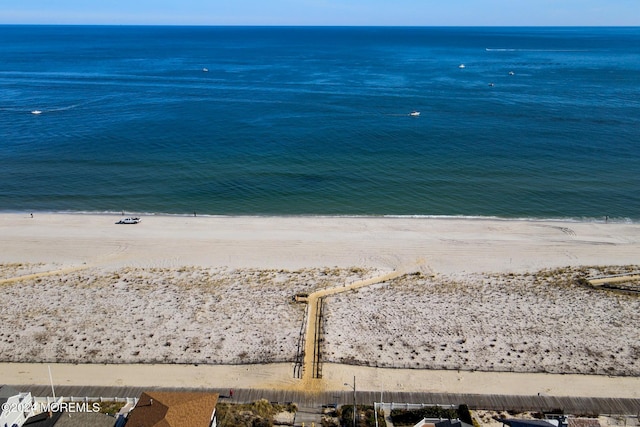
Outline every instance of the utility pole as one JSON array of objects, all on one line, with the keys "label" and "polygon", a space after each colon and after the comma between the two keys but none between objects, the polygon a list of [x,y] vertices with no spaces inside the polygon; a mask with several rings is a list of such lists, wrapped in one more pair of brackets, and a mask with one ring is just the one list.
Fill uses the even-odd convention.
[{"label": "utility pole", "polygon": [[54,401],[54,403],[56,398],[52,376],[50,366],[49,364],[48,366],[48,370],[50,381],[52,392]]},{"label": "utility pole", "polygon": [[354,374],[353,393],[353,426],[356,427],[356,411],[357,413],[356,404],[356,378]]},{"label": "utility pole", "polygon": [[353,386],[347,383],[344,383],[345,387],[346,386],[352,387],[353,391],[353,427],[356,427],[356,378],[354,375]]}]

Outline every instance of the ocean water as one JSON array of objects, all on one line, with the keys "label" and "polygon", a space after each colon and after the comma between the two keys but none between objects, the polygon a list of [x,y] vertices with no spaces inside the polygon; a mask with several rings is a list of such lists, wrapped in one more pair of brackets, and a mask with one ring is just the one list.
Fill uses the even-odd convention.
[{"label": "ocean water", "polygon": [[[0,26],[0,211],[118,212],[229,215],[414,215],[568,219],[640,221],[640,28],[465,28],[49,26]],[[419,118],[408,114],[420,110]]]}]

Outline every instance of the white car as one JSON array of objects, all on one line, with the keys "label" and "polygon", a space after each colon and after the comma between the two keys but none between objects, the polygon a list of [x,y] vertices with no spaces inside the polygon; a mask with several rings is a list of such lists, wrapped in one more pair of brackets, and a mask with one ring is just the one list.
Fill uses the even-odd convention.
[{"label": "white car", "polygon": [[115,223],[117,224],[136,224],[140,222],[141,221],[140,218],[136,217],[130,217],[122,219],[119,221]]}]

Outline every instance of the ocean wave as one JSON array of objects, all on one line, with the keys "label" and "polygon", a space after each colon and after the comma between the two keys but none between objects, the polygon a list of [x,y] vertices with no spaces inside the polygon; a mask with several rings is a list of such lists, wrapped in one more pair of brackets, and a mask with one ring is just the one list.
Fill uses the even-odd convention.
[{"label": "ocean wave", "polygon": [[515,48],[485,48],[485,51],[490,52],[561,52],[559,53],[566,52],[589,52],[592,50],[584,49],[537,49]]},{"label": "ocean wave", "polygon": [[[118,214],[123,207],[145,215],[215,215],[455,218],[603,221],[607,213],[613,222],[640,221],[637,172],[640,168],[634,117],[636,83],[627,71],[636,66],[638,41],[625,30],[577,30],[569,32],[544,29],[483,30],[457,29],[453,38],[449,29],[378,29],[373,39],[356,28],[346,32],[338,50],[325,39],[333,30],[318,29],[292,44],[289,30],[262,30],[272,35],[257,41],[253,32],[216,29],[219,42],[202,44],[198,34],[148,33],[147,44],[136,37],[104,37],[102,30],[122,35],[130,30],[78,28],[78,38],[34,37],[32,31],[56,34],[59,29],[28,29],[28,38],[8,55],[0,80],[9,89],[0,93],[0,129],[4,137],[0,149],[0,209],[47,210]],[[99,51],[75,49],[79,38],[106,44]],[[595,54],[536,54],[545,51],[574,51],[595,48]],[[459,64],[463,59],[472,73],[460,73],[444,64]],[[407,120],[413,109],[423,111],[418,120]],[[490,50],[522,52],[517,54],[485,53],[483,46]],[[417,45],[414,31],[425,32]],[[36,63],[28,53],[41,52]],[[495,82],[495,90],[487,89],[487,82]],[[29,114],[37,109],[43,116]]]},{"label": "ocean wave", "polygon": [[[515,217],[472,215],[439,215],[417,214],[382,214],[378,215],[372,214],[363,215],[359,214],[287,214],[283,213],[273,214],[216,214],[195,212],[181,213],[133,211],[99,211],[77,210],[32,210],[27,213],[41,214],[45,215],[52,214],[68,215],[117,216],[164,217],[174,217],[179,218],[190,217],[215,218],[324,218],[333,218],[373,219],[377,218],[398,219],[462,220],[479,221],[502,221],[525,222],[552,222],[575,223],[601,223],[624,224],[640,224],[640,219],[603,217]],[[26,210],[0,210],[0,214],[24,214]]]}]

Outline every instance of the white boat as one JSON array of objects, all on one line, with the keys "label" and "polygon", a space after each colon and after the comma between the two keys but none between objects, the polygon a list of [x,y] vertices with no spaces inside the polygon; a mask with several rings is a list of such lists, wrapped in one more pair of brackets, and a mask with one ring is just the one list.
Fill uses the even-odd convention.
[{"label": "white boat", "polygon": [[129,217],[125,218],[120,220],[121,221],[116,222],[116,224],[136,224],[142,221],[141,220],[141,219],[137,217]]},{"label": "white boat", "polygon": [[38,115],[42,113],[42,111],[38,110],[34,110],[30,112],[33,113],[31,114]]},{"label": "white boat", "polygon": [[420,116],[420,112],[418,111],[413,111],[409,113],[409,115],[415,117]]},{"label": "white boat", "polygon": [[512,76],[515,74],[513,71],[509,71],[509,75]]},{"label": "white boat", "polygon": [[465,65],[464,64],[460,64],[458,67],[458,68],[463,69],[465,68]]}]

